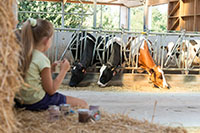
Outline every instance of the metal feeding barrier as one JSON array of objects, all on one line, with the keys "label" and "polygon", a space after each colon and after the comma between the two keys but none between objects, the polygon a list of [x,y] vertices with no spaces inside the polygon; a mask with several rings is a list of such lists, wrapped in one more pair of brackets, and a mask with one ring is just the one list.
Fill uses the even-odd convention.
[{"label": "metal feeding barrier", "polygon": [[[128,70],[127,72],[138,72],[134,70],[140,69],[138,64],[139,50],[142,41],[141,37],[145,38],[148,44],[150,53],[152,57],[156,64],[160,66],[164,70],[168,72],[168,73],[176,71],[183,72],[187,75],[189,71],[193,71],[200,72],[200,66],[198,63],[194,65],[193,60],[200,59],[199,54],[199,48],[195,49],[195,51],[191,51],[189,43],[193,40],[199,40],[196,45],[200,45],[200,35],[198,34],[187,33],[183,31],[179,33],[167,33],[137,32],[132,32],[123,30],[119,31],[108,31],[100,29],[93,30],[79,29],[56,29],[53,45],[47,53],[52,62],[57,60],[61,60],[66,57],[66,53],[70,53],[71,57],[73,61],[77,61],[81,59],[83,51],[85,46],[80,45],[83,40],[86,44],[87,36],[86,38],[87,32],[91,34],[96,38],[95,47],[93,51],[92,64],[91,62],[92,67],[97,69],[108,60],[109,54],[106,50],[108,51],[113,48],[111,47],[106,48],[107,42],[115,37],[122,39],[123,44],[121,48],[120,58],[124,58],[125,62],[121,62],[121,66],[117,66],[121,69]],[[170,42],[174,44],[171,51],[167,51],[167,47]],[[187,45],[187,50],[183,52],[182,49]],[[101,39],[99,42],[99,37]],[[193,52],[193,54],[190,53]]]}]

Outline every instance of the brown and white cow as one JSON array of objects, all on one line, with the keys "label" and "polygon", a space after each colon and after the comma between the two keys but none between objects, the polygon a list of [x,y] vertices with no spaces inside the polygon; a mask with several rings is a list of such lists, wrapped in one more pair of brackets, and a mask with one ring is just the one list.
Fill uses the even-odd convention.
[{"label": "brown and white cow", "polygon": [[[139,67],[143,68],[144,69],[148,72],[150,80],[151,80],[154,85],[160,88],[165,88],[169,89],[170,88],[167,82],[166,81],[164,74],[164,73],[160,67],[156,65],[150,53],[149,48],[147,42],[148,40],[144,38],[143,39],[139,39],[141,40],[137,43],[140,43],[141,44],[139,48],[139,54],[138,61]],[[132,45],[135,45],[133,43],[132,43]],[[132,46],[133,49],[134,46],[133,46]]]}]

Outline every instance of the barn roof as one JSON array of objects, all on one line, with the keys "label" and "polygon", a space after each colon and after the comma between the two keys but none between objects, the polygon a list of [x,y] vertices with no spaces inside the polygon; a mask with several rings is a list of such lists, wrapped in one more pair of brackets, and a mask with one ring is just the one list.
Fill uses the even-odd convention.
[{"label": "barn roof", "polygon": [[[134,7],[143,5],[143,1],[146,1],[144,0],[96,0],[97,4],[108,5],[119,5],[129,7]],[[89,4],[93,4],[94,0],[35,0],[38,1],[49,1],[56,2],[60,2],[62,1],[64,3],[82,3]]]}]

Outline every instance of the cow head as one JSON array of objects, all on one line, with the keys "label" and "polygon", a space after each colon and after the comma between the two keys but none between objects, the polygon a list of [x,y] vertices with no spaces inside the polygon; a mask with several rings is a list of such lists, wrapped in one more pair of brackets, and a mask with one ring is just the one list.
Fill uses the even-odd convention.
[{"label": "cow head", "polygon": [[164,74],[164,73],[159,66],[158,66],[154,67],[154,68],[149,70],[150,74],[150,79],[156,87],[162,88],[166,88],[169,89],[170,87],[166,81]]},{"label": "cow head", "polygon": [[[160,46],[162,47],[160,48],[165,50],[167,54],[166,53],[166,58],[169,58],[169,56],[172,61],[173,57],[174,56],[176,56],[174,57],[179,58],[180,52],[180,47],[181,46],[177,47],[176,52],[173,51],[173,49],[175,45],[175,43],[173,42],[169,42],[167,46]],[[183,47],[181,48],[185,49],[186,48],[184,44],[183,43]]]},{"label": "cow head", "polygon": [[86,70],[82,65],[81,63],[76,63],[71,71],[71,78],[69,84],[72,88],[73,87],[80,83],[83,79],[85,75],[86,71]]},{"label": "cow head", "polygon": [[107,85],[107,84],[112,78],[116,73],[115,68],[108,65],[103,65],[100,69],[100,74],[99,79],[97,83],[99,85],[103,87]]}]

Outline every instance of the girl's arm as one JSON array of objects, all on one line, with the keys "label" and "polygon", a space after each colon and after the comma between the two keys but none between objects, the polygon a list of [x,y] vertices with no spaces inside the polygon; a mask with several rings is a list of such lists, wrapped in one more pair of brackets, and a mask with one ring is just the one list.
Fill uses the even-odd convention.
[{"label": "girl's arm", "polygon": [[59,74],[56,78],[56,79],[53,80],[52,77],[51,72],[51,68],[45,68],[41,71],[42,85],[44,90],[50,95],[52,95],[57,91],[65,76],[70,67],[69,62],[67,60],[63,60],[61,63],[61,69]]}]

